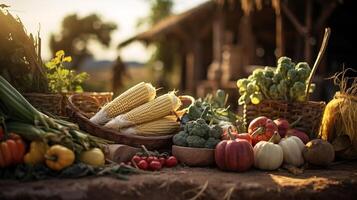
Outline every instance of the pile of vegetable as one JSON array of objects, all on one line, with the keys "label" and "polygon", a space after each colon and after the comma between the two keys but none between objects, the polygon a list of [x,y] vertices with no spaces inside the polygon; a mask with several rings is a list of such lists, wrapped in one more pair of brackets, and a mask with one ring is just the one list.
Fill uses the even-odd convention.
[{"label": "pile of vegetable", "polygon": [[21,164],[30,167],[41,165],[46,166],[53,171],[62,171],[71,166],[82,163],[90,165],[94,167],[102,167],[105,162],[104,154],[100,148],[108,142],[108,141],[92,136],[80,130],[77,125],[63,120],[50,117],[38,111],[14,88],[0,75],[0,120],[1,124],[0,133],[0,167],[4,168],[8,167],[13,168]]},{"label": "pile of vegetable", "polygon": [[132,87],[114,99],[114,100],[102,107],[100,111],[90,118],[90,122],[100,125],[104,125],[104,127],[110,128],[125,134],[132,134],[144,136],[159,136],[172,134],[179,129],[179,125],[177,116],[173,114],[178,110],[181,105],[181,100],[175,95],[175,91],[156,97],[156,89],[149,83],[142,82]]},{"label": "pile of vegetable", "polygon": [[168,152],[160,153],[156,151],[149,151],[144,147],[146,146],[142,146],[143,151],[138,153],[132,157],[131,161],[128,162],[127,165],[135,167],[139,169],[144,170],[158,171],[165,167],[169,168],[174,167],[178,164],[178,162],[175,156],[169,156]]},{"label": "pile of vegetable", "polygon": [[220,142],[225,131],[229,129],[235,130],[239,129],[239,130],[243,129],[242,119],[230,110],[229,106],[226,106],[228,95],[222,90],[218,90],[213,94],[209,94],[203,99],[197,99],[188,109],[187,113],[182,116],[181,121],[181,131],[173,137],[173,142],[175,145],[187,147],[199,148],[203,148],[214,149],[219,142]]},{"label": "pile of vegetable", "polygon": [[194,121],[190,121],[185,124],[184,126],[184,130],[181,131],[173,137],[173,142],[175,145],[188,147],[201,148],[205,148],[214,149],[216,146],[220,141],[223,130],[219,125],[213,125],[209,126],[204,119],[201,118]]},{"label": "pile of vegetable", "polygon": [[[247,78],[240,79],[236,82],[239,90],[240,97],[238,101],[239,105],[252,103],[253,104],[259,104],[263,99],[272,100],[299,101],[304,101],[306,96],[307,81],[311,72],[311,68],[309,67],[308,63],[304,62],[300,62],[296,64],[288,57],[282,57],[278,59],[276,67],[270,67],[268,66],[262,69],[255,69],[251,75]],[[313,92],[313,87],[311,87],[309,92]]]},{"label": "pile of vegetable", "polygon": [[223,170],[243,172],[249,169],[253,166],[259,169],[266,170],[274,170],[283,166],[289,169],[292,167],[300,167],[306,162],[313,165],[322,166],[328,166],[334,159],[335,155],[331,144],[326,141],[319,139],[317,139],[310,141],[306,134],[292,127],[294,123],[289,124],[288,120],[282,119],[271,120],[266,117],[262,116],[253,120],[249,125],[248,130],[248,134],[244,134],[244,137],[239,134],[235,136],[236,133],[229,130],[227,133],[229,137],[218,143],[215,150],[215,158],[217,166]]}]

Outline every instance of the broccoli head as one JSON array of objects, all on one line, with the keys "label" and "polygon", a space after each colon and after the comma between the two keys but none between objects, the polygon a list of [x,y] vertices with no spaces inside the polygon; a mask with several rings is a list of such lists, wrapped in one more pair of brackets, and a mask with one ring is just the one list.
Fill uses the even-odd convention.
[{"label": "broccoli head", "polygon": [[218,125],[213,125],[215,126],[211,126],[210,129],[209,133],[209,137],[213,138],[220,139],[223,133],[223,129]]},{"label": "broccoli head", "polygon": [[305,84],[302,82],[295,82],[293,86],[293,87],[290,88],[289,93],[291,99],[299,101],[304,101],[305,96],[306,84]]},{"label": "broccoli head", "polygon": [[293,84],[295,82],[299,80],[299,75],[297,70],[295,69],[290,69],[287,73],[287,77],[289,81],[289,83]]},{"label": "broccoli head", "polygon": [[180,146],[188,146],[188,144],[186,140],[188,136],[188,134],[186,132],[182,131],[178,132],[180,133],[174,135],[173,140],[173,144]]},{"label": "broccoli head", "polygon": [[284,56],[282,57],[280,57],[277,62],[279,64],[285,63],[290,64],[292,62],[291,58]]},{"label": "broccoli head", "polygon": [[274,73],[274,77],[272,79],[275,84],[278,84],[283,78],[282,74],[278,73]]},{"label": "broccoli head", "polygon": [[274,84],[270,86],[269,93],[270,97],[275,100],[279,99],[280,95],[279,97],[279,92],[276,84]]},{"label": "broccoli head", "polygon": [[288,89],[288,85],[287,80],[281,80],[279,84],[278,83],[277,87],[279,94],[279,96],[283,97],[286,101],[287,99]]},{"label": "broccoli head", "polygon": [[283,75],[281,76],[285,77],[287,76],[287,72],[291,69],[293,69],[295,67],[293,62],[292,62],[290,58],[286,57],[283,57],[279,58],[276,71],[277,73]]},{"label": "broccoli head", "polygon": [[192,121],[188,122],[185,128],[185,131],[188,132],[189,135],[194,135],[205,138],[208,138],[208,134],[210,129],[205,120],[200,118],[195,121]]},{"label": "broccoli head", "polygon": [[274,76],[274,68],[269,66],[267,66],[264,68],[264,72],[263,72],[265,77],[269,78],[273,78]]},{"label": "broccoli head", "polygon": [[207,148],[211,149],[215,149],[216,145],[220,142],[220,140],[215,138],[210,137],[206,142],[204,147]]},{"label": "broccoli head", "polygon": [[186,139],[188,146],[188,147],[192,147],[201,148],[205,147],[206,140],[204,138],[194,135],[189,135]]},{"label": "broccoli head", "polygon": [[244,78],[243,79],[239,79],[237,82],[237,87],[239,88],[243,88],[245,91],[248,84],[250,81],[248,79]]},{"label": "broccoli head", "polygon": [[195,120],[201,117],[202,112],[203,112],[201,107],[200,107],[195,104],[193,105],[191,105],[188,110],[188,116],[190,120]]}]

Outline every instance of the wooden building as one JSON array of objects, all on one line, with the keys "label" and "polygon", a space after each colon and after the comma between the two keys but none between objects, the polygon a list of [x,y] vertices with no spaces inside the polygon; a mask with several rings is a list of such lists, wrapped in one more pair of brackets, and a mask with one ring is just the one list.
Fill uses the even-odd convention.
[{"label": "wooden building", "polygon": [[[138,40],[149,44],[156,41],[177,41],[180,48],[174,53],[180,55],[181,65],[181,91],[202,96],[207,90],[221,88],[236,91],[236,80],[250,73],[255,67],[263,65],[274,65],[278,56],[287,55],[297,61],[306,61],[312,66],[322,39],[324,27],[329,25],[331,16],[344,2],[335,0],[304,0],[298,1],[276,0],[213,0],[202,4],[181,14],[169,16],[161,21],[148,30],[130,38],[118,46],[122,48],[133,41]],[[320,74],[326,73],[327,57],[319,70]],[[343,19],[344,15],[335,16]],[[335,30],[332,26],[332,35]],[[237,95],[237,91],[231,94]]]}]

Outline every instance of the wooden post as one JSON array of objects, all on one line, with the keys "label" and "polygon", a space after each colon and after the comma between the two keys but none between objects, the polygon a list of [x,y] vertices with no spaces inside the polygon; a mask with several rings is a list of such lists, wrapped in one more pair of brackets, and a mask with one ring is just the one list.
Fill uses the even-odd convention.
[{"label": "wooden post", "polygon": [[224,8],[217,8],[216,16],[215,17],[213,23],[213,50],[214,60],[220,62],[221,64],[222,58],[222,50],[224,38],[223,39],[224,31],[224,24],[223,13],[222,9]]},{"label": "wooden post", "polygon": [[277,5],[275,5],[276,23],[276,55],[277,59],[282,56],[283,56],[285,52],[285,48],[283,32],[283,21],[281,13],[281,1],[279,0],[277,0]]},{"label": "wooden post", "polygon": [[186,62],[187,66],[186,75],[186,79],[185,79],[181,81],[186,81],[186,86],[189,93],[194,94],[196,93],[196,89],[197,85],[201,79],[202,73],[202,69],[201,48],[201,44],[199,39],[198,38],[194,38],[191,42],[192,42],[192,45],[188,48],[190,48],[187,54],[186,55]]},{"label": "wooden post", "polygon": [[312,64],[312,48],[311,44],[312,32],[312,18],[313,4],[312,0],[306,0],[306,7],[305,22],[305,26],[306,32],[304,36],[305,40],[305,48],[304,53],[305,51],[305,59],[307,63]]}]

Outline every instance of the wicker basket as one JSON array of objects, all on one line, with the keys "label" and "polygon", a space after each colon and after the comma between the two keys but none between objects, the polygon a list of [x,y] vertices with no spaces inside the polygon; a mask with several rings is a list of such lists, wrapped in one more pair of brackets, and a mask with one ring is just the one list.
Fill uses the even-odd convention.
[{"label": "wicker basket", "polygon": [[[59,116],[66,116],[66,110],[65,108],[68,103],[68,97],[76,93],[57,93],[52,94],[38,93],[25,93],[24,96],[32,105],[38,109],[43,112],[48,113]],[[112,92],[85,92],[83,93],[77,93],[78,94],[85,94],[89,96],[93,97],[99,102],[97,103],[103,104],[108,102],[111,101],[113,94]]]},{"label": "wicker basket", "polygon": [[[142,136],[130,134],[126,134],[92,123],[89,118],[99,111],[100,107],[108,102],[101,102],[97,99],[86,94],[74,94],[69,97],[68,100],[69,101],[66,108],[68,116],[75,122],[79,125],[81,129],[95,136],[110,140],[120,144],[124,144],[135,147],[141,147],[141,145],[145,145],[147,149],[151,150],[156,149],[167,149],[171,147],[172,143],[172,139],[173,135],[157,136]],[[186,102],[191,100],[184,97],[183,101]]]},{"label": "wicker basket", "polygon": [[60,116],[62,116],[63,112],[63,99],[64,101],[63,95],[57,93],[57,94],[34,93],[33,93],[26,93],[22,95],[36,108],[42,112]]},{"label": "wicker basket", "polygon": [[272,100],[263,100],[260,104],[254,105],[252,104],[244,105],[243,115],[245,124],[248,124],[257,117],[261,116],[265,116],[271,119],[284,118],[288,120],[289,122],[293,122],[297,120],[301,117],[301,120],[296,124],[296,128],[305,132],[309,134],[310,138],[314,138],[318,135],[318,130],[320,126],[323,112],[326,104],[323,102],[308,101],[304,102],[291,102]]},{"label": "wicker basket", "polygon": [[324,36],[321,47],[319,51],[318,55],[307,81],[307,88],[305,92],[305,102],[290,102],[275,100],[265,100],[256,105],[251,104],[245,105],[243,110],[245,123],[248,124],[255,118],[261,116],[265,116],[269,118],[274,119],[281,117],[287,119],[291,123],[295,121],[301,117],[301,120],[296,124],[296,128],[301,130],[308,134],[311,139],[317,137],[322,118],[323,113],[326,105],[325,102],[321,102],[309,101],[309,92],[308,92],[312,82],[312,79],[321,61],[323,55],[327,47],[328,42],[331,30],[326,27]]}]

